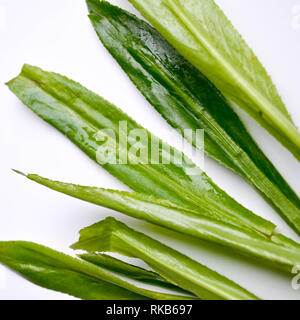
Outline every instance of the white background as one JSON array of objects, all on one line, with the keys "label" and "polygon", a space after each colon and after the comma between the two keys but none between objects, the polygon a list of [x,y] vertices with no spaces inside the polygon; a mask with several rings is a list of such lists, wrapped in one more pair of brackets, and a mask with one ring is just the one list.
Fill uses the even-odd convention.
[{"label": "white background", "polygon": [[[23,63],[29,63],[51,71],[55,71],[74,79],[116,104],[157,135],[161,135],[163,130],[171,130],[166,123],[145,100],[102,46],[90,24],[84,0],[0,0],[0,95],[1,107],[0,140],[1,159],[0,172],[0,240],[29,240],[68,252],[68,246],[77,240],[78,230],[107,216],[112,215],[182,251],[202,263],[229,277],[264,299],[300,299],[300,292],[291,288],[292,275],[283,275],[235,256],[231,256],[206,244],[193,242],[189,239],[111,211],[56,193],[13,173],[10,169],[14,168],[28,172],[37,173],[50,178],[86,185],[125,189],[127,188],[90,160],[76,147],[52,127],[45,123],[19,102],[4,84],[19,73]],[[300,0],[217,0],[219,4],[261,60],[276,84],[296,124],[300,127]],[[252,188],[240,178],[209,159],[205,159],[205,171],[225,190],[243,204],[258,214],[275,222],[281,231],[297,240],[296,236]],[[299,195],[300,185],[299,164],[290,154],[243,112],[238,112],[259,144]],[[69,296],[35,286],[0,265],[0,299],[69,299]],[[136,12],[126,0],[111,1],[132,12]]]}]

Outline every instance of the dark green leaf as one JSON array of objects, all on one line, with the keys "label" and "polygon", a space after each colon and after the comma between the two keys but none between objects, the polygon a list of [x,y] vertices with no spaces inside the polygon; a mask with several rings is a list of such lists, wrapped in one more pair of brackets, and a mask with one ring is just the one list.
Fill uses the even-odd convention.
[{"label": "dark green leaf", "polygon": [[[205,137],[205,146],[204,151],[210,156],[244,177],[247,181],[255,186],[268,201],[296,232],[300,233],[300,200],[272,164],[266,157],[253,140],[227,101],[211,82],[186,60],[153,28],[148,24],[129,13],[104,1],[94,0],[87,0],[91,21],[100,39],[105,46],[145,97],[168,122],[172,126],[177,129],[183,134],[185,129],[204,129]],[[196,148],[195,136],[190,141]]]},{"label": "dark green leaf", "polygon": [[280,142],[293,153],[296,158],[300,161],[300,134],[291,119],[270,77],[253,52],[239,34],[225,15],[213,0],[129,0],[180,53],[209,78],[226,97],[236,103],[254,118]]},{"label": "dark green leaf", "polygon": [[29,174],[28,178],[52,189],[86,201],[115,210],[135,218],[148,221],[149,222],[181,233],[212,242],[234,250],[244,255],[256,258],[276,268],[279,268],[289,273],[294,266],[300,263],[300,254],[299,245],[289,239],[279,235],[273,235],[275,241],[272,241],[265,236],[259,234],[250,229],[243,228],[221,221],[209,216],[200,214],[199,212],[183,208],[169,201],[142,194],[102,189],[94,187],[88,187],[54,181],[41,177],[37,175]]},{"label": "dark green leaf", "polygon": [[[197,167],[180,152],[164,143],[143,128],[119,109],[79,84],[58,74],[44,71],[36,67],[25,65],[20,75],[8,83],[9,88],[31,109],[38,115],[63,133],[89,156],[109,172],[137,192],[141,192],[170,200],[182,206],[202,212],[206,212],[214,216],[236,224],[240,224],[270,235],[274,229],[274,224],[256,215],[238,203],[216,185],[212,181],[201,169]],[[119,142],[134,129],[142,129],[148,139],[139,142],[144,150],[148,150],[143,162],[137,163],[131,160],[136,160],[136,154],[132,149],[136,142],[129,139],[126,144]],[[119,151],[116,163],[102,161],[106,159],[103,145],[107,146],[108,142],[110,146],[116,144]],[[151,153],[152,149],[150,141],[158,144],[161,160],[158,165],[152,163]],[[126,130],[119,132],[120,123],[126,122]],[[120,163],[121,158],[126,155],[127,164]],[[102,129],[109,129],[109,133],[105,133],[105,139]],[[168,158],[171,152],[172,158]]]},{"label": "dark green leaf", "polygon": [[146,284],[149,284],[166,289],[172,290],[177,292],[191,295],[192,294],[168,282],[156,273],[124,262],[118,259],[112,257],[108,255],[99,253],[88,253],[77,255],[82,259],[98,266],[126,276],[135,280],[141,281]]},{"label": "dark green leaf", "polygon": [[30,281],[40,286],[57,291],[63,292],[79,298],[91,300],[134,300],[157,299],[181,299],[182,297],[173,295],[160,293],[139,288],[121,279],[109,272],[94,265],[74,258],[40,245],[28,242],[13,241],[11,242],[0,242],[0,262],[19,273]]},{"label": "dark green leaf", "polygon": [[75,249],[82,249],[91,252],[96,251],[115,252],[139,258],[146,262],[149,266],[164,278],[173,283],[197,295],[201,299],[210,300],[220,299],[231,300],[235,299],[240,300],[252,300],[258,298],[230,280],[211,270],[182,254],[145,235],[130,228],[112,218],[108,218],[104,220],[80,231],[80,240],[71,247]]}]

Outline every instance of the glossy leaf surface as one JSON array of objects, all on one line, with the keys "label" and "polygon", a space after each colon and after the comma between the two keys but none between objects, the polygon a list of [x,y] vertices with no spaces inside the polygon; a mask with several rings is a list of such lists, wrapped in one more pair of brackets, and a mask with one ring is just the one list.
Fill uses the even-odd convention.
[{"label": "glossy leaf surface", "polygon": [[249,229],[243,228],[218,220],[213,217],[191,210],[181,207],[174,203],[143,194],[133,193],[82,186],[54,181],[41,177],[37,175],[29,174],[28,178],[52,189],[86,201],[115,210],[135,218],[147,221],[154,224],[185,234],[221,245],[244,255],[255,258],[276,268],[278,268],[290,273],[292,268],[300,262],[300,252],[299,245],[287,238],[281,235],[273,235],[274,241]]},{"label": "glossy leaf surface", "polygon": [[[8,83],[9,89],[18,96],[20,100],[38,115],[63,133],[89,156],[109,172],[130,187],[135,191],[157,196],[164,199],[170,200],[183,206],[207,213],[235,224],[240,224],[270,235],[275,227],[272,223],[256,215],[238,203],[215,184],[201,169],[197,167],[179,151],[164,143],[138,124],[122,111],[99,96],[73,81],[56,73],[46,72],[39,68],[25,64],[20,75]],[[136,161],[136,152],[134,148],[137,142],[130,134],[137,129],[141,130],[145,136],[139,143],[141,149],[147,152],[143,161]],[[116,158],[107,157],[106,150],[108,143],[117,147]],[[153,142],[158,146],[159,163],[153,164],[152,156]],[[125,123],[126,129],[120,126]],[[120,162],[125,157],[126,162]],[[128,141],[123,142],[124,136]]]},{"label": "glossy leaf surface", "polygon": [[108,269],[119,274],[141,282],[145,284],[155,285],[155,286],[174,291],[184,294],[192,295],[191,293],[176,286],[168,282],[156,273],[134,265],[132,265],[123,261],[110,256],[106,254],[98,253],[86,253],[77,255],[82,259],[103,268]]},{"label": "glossy leaf surface", "polygon": [[34,243],[17,241],[0,242],[0,262],[17,272],[30,281],[40,286],[57,291],[63,292],[82,299],[95,300],[134,300],[157,299],[186,299],[184,297],[156,292],[140,288],[119,278],[108,270],[102,269],[90,263],[83,261]]},{"label": "glossy leaf surface", "polygon": [[[204,151],[210,156],[242,176],[257,189],[294,230],[300,234],[300,200],[272,164],[266,157],[253,140],[240,120],[226,100],[213,84],[184,58],[153,28],[147,23],[127,12],[104,1],[94,0],[87,0],[90,13],[89,17],[101,41],[120,65],[132,81],[145,97],[168,122],[172,126],[177,129],[183,134],[185,129],[191,129],[195,132],[199,129],[204,129],[205,139]],[[195,135],[188,140],[197,148]]]},{"label": "glossy leaf surface", "polygon": [[207,300],[215,299],[242,300],[252,300],[258,298],[230,280],[211,270],[173,249],[147,236],[128,227],[124,224],[112,218],[108,218],[104,220],[80,231],[80,240],[72,246],[72,248],[85,250],[89,252],[98,251],[111,252],[115,252],[139,258],[146,262],[149,266],[164,278],[181,287],[196,294],[199,298]]},{"label": "glossy leaf surface", "polygon": [[291,119],[270,77],[258,59],[242,38],[222,11],[213,0],[129,0],[180,53],[209,78],[226,97],[236,103],[254,118],[293,154],[300,161],[300,134]]}]

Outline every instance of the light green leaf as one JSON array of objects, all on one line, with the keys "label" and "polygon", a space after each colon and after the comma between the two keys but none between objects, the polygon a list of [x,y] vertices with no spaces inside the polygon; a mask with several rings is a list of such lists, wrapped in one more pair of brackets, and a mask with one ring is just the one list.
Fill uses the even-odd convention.
[{"label": "light green leaf", "polygon": [[[240,120],[224,97],[210,81],[184,58],[150,25],[131,14],[105,1],[93,0],[87,0],[90,13],[89,17],[100,39],[105,46],[145,97],[168,122],[172,126],[180,131],[183,136],[186,129],[192,129],[194,133],[199,129],[204,129],[205,153],[239,174],[254,186],[295,231],[300,235],[300,199],[256,144]],[[204,147],[198,145],[194,135],[193,137],[184,137],[198,149]]]},{"label": "light green leaf", "polygon": [[232,25],[228,19],[213,0],[129,0],[183,56],[208,77],[225,96],[236,103],[255,119],[279,141],[292,152],[295,157],[300,161],[300,133],[294,125],[271,79],[255,55]]},{"label": "light green leaf", "polygon": [[94,264],[102,268],[104,268],[141,282],[145,284],[148,284],[178,292],[178,293],[192,295],[191,293],[176,286],[168,282],[156,273],[152,271],[147,270],[137,266],[129,264],[105,254],[97,253],[86,253],[84,254],[80,254],[77,256],[84,260]]},{"label": "light green leaf", "polygon": [[[89,156],[105,169],[135,191],[144,193],[172,201],[182,206],[207,213],[220,219],[245,226],[266,234],[270,235],[275,227],[272,223],[256,215],[238,203],[215,184],[204,172],[181,153],[160,140],[138,124],[119,109],[99,96],[77,83],[58,74],[44,71],[34,66],[24,65],[20,75],[8,83],[9,88],[31,109],[43,119],[55,127],[64,134]],[[138,164],[130,162],[135,157],[131,147],[136,143],[128,138],[124,145],[121,140],[129,136],[131,131],[139,128],[146,135],[147,140],[140,141],[143,148],[148,150],[146,161]],[[116,163],[110,161],[102,162],[106,155],[103,145],[107,146],[108,141],[110,146],[115,144],[119,151],[117,155]],[[151,158],[152,142],[158,144],[159,163],[153,163]],[[126,163],[120,161],[125,153]],[[105,139],[103,139],[103,129],[105,129]],[[125,122],[126,128],[121,127]]]},{"label": "light green leaf", "polygon": [[30,281],[40,286],[53,290],[63,292],[82,299],[95,300],[134,300],[157,299],[187,299],[185,297],[161,293],[140,288],[118,277],[109,271],[86,262],[31,242],[13,241],[8,242],[0,242],[0,262],[17,272]]},{"label": "light green leaf", "polygon": [[28,178],[52,189],[83,200],[118,211],[132,217],[150,222],[159,226],[217,244],[249,257],[255,258],[271,266],[285,271],[289,273],[294,265],[300,263],[300,251],[296,244],[291,245],[292,241],[290,239],[277,235],[272,242],[269,238],[250,229],[244,228],[227,223],[210,216],[185,208],[181,207],[174,203],[151,196],[142,194],[103,189],[99,188],[82,186],[54,181],[29,173]]},{"label": "light green leaf", "polygon": [[112,218],[108,218],[104,220],[80,231],[80,240],[71,247],[75,249],[82,249],[91,252],[96,251],[115,252],[139,258],[146,262],[155,271],[170,282],[196,294],[200,298],[206,300],[236,300],[254,300],[258,299],[257,297],[230,280],[219,274],[205,267],[186,256],[141,233],[134,230],[119,222]]}]

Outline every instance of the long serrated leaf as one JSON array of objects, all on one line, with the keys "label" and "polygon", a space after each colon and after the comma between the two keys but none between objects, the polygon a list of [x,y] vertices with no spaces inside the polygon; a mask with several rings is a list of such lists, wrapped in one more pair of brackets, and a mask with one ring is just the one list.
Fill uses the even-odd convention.
[{"label": "long serrated leaf", "polygon": [[78,257],[84,260],[94,264],[100,267],[103,267],[113,271],[130,277],[137,280],[148,281],[146,280],[153,281],[166,281],[160,276],[154,272],[143,268],[132,265],[121,260],[115,258],[106,254],[98,253],[86,253],[82,254],[79,254]]},{"label": "long serrated leaf", "polygon": [[290,273],[292,268],[300,262],[300,254],[299,245],[289,239],[279,235],[274,235],[274,241],[251,230],[229,224],[206,215],[202,215],[198,212],[181,207],[169,201],[142,194],[103,189],[99,188],[82,186],[50,180],[33,174],[28,174],[28,178],[52,189],[61,192],[79,199],[112,209],[138,219],[144,220],[157,225],[188,235],[217,244],[237,252],[243,255],[257,259],[271,266],[285,271]]},{"label": "long serrated leaf", "polygon": [[173,283],[187,290],[192,292],[202,299],[209,300],[213,299],[238,300],[254,300],[258,298],[230,280],[207,268],[186,256],[141,233],[134,230],[128,227],[124,224],[112,218],[107,218],[104,220],[80,231],[80,240],[71,247],[74,249],[81,249],[90,252],[96,251],[115,252],[139,258],[146,262],[149,266],[164,278]]},{"label": "long serrated leaf", "polygon": [[77,256],[84,260],[94,264],[100,267],[107,269],[135,280],[137,280],[145,284],[149,284],[166,289],[178,292],[182,294],[187,294],[191,295],[191,293],[176,286],[168,282],[156,273],[152,271],[147,270],[137,266],[129,264],[105,254],[97,253],[87,253],[83,254],[80,254]]},{"label": "long serrated leaf", "polygon": [[30,281],[40,286],[57,291],[63,292],[82,299],[95,300],[134,300],[157,299],[186,299],[186,297],[175,295],[161,293],[140,288],[118,277],[107,270],[99,268],[94,265],[34,243],[18,241],[11,241],[9,242],[0,242],[0,262],[19,273]]},{"label": "long serrated leaf", "polygon": [[[180,152],[164,143],[138,124],[119,109],[102,98],[77,83],[58,74],[44,71],[39,68],[25,64],[20,75],[8,83],[10,90],[16,94],[25,105],[46,121],[63,133],[89,156],[109,172],[134,190],[170,200],[181,205],[202,212],[206,212],[220,219],[252,228],[266,234],[270,235],[274,229],[274,224],[256,215],[241,205],[213,183],[211,179]],[[140,163],[135,163],[135,153],[132,149],[136,143],[135,139],[126,141],[125,145],[119,141],[128,136],[133,129],[141,129],[146,136],[146,140],[142,139],[139,143],[147,152],[144,161]],[[105,153],[103,147],[108,142],[115,145],[119,151],[116,162],[102,162]],[[153,164],[151,152],[153,141],[158,147],[158,153],[162,159],[158,164]],[[110,130],[103,140],[99,133],[103,129]],[[127,163],[119,163],[120,158],[126,155]],[[120,128],[120,123],[126,123],[126,128],[123,132]],[[193,174],[188,173],[192,168]],[[116,136],[115,140],[111,135]]]},{"label": "long serrated leaf", "polygon": [[254,118],[292,153],[300,161],[300,133],[294,125],[271,79],[255,55],[232,25],[228,19],[213,0],[129,0],[157,29],[176,49],[211,80],[224,94],[228,98],[236,103]]},{"label": "long serrated leaf", "polygon": [[[226,100],[213,84],[174,49],[167,42],[158,32],[147,23],[139,19],[133,15],[105,1],[93,0],[87,0],[90,13],[89,17],[100,39],[105,46],[145,97],[168,122],[172,126],[177,129],[183,134],[185,129],[204,129],[205,139],[205,146],[204,151],[209,155],[242,176],[255,186],[275,209],[299,235],[300,233],[300,200],[276,169],[255,143],[240,120]],[[191,139],[190,142],[196,147],[195,139]]]}]

